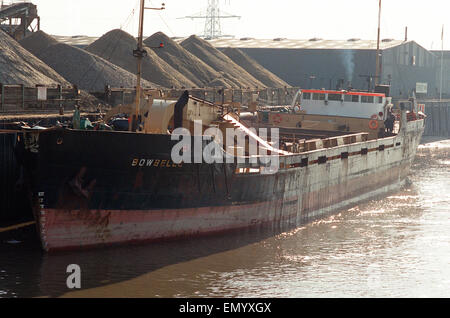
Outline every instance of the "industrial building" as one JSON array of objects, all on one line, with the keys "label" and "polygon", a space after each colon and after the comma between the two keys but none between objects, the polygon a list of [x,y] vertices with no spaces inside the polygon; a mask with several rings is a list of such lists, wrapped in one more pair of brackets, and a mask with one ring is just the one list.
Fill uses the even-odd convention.
[{"label": "industrial building", "polygon": [[450,51],[430,51],[436,56],[438,61],[437,69],[437,81],[439,88],[442,82],[442,99],[450,99]]},{"label": "industrial building", "polygon": [[[254,59],[263,66],[293,86],[308,88],[345,89],[349,87],[356,89],[372,89],[375,84],[377,42],[357,39],[341,40],[324,40],[316,38],[305,40],[292,40],[280,38],[269,40],[258,40],[250,38],[242,38],[240,39],[216,39],[209,41],[213,46],[220,49],[228,47],[238,48]],[[385,39],[380,42],[380,53],[381,75],[379,79],[379,84],[391,84],[391,95],[398,98],[406,98],[415,90],[423,98],[437,97],[439,93],[439,87],[438,74],[440,61],[438,56],[413,41],[404,41]]]}]

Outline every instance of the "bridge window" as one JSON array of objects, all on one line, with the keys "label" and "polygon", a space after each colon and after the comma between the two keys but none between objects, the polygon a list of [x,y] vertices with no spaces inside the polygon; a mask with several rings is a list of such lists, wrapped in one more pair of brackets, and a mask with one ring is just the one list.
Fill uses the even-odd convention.
[{"label": "bridge window", "polygon": [[325,100],[325,94],[321,93],[313,93],[313,100]]},{"label": "bridge window", "polygon": [[305,100],[310,100],[311,98],[311,93],[303,93],[302,95],[302,99]]},{"label": "bridge window", "polygon": [[344,100],[347,102],[359,102],[359,95],[344,95]]},{"label": "bridge window", "polygon": [[374,96],[361,96],[361,102],[364,103],[374,103]]},{"label": "bridge window", "polygon": [[328,94],[328,100],[333,101],[340,101],[342,96],[341,94]]}]

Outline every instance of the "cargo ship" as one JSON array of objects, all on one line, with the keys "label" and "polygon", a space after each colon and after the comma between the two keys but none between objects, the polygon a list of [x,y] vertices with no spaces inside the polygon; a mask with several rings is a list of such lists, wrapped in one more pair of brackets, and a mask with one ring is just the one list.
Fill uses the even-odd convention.
[{"label": "cargo ship", "polygon": [[[298,226],[373,197],[397,190],[406,180],[424,129],[424,122],[414,102],[402,104],[393,129],[386,129],[391,101],[386,92],[327,91],[323,90],[299,91],[292,104],[279,109],[258,109],[255,102],[250,104],[246,113],[240,113],[241,106],[233,103],[216,104],[191,96],[187,90],[178,100],[167,100],[159,91],[141,92],[138,73],[136,104],[113,109],[105,118],[105,122],[122,113],[128,114],[128,119],[115,118],[115,123],[125,123],[123,130],[119,124],[112,130],[99,129],[88,130],[74,114],[73,128],[23,129],[18,136],[16,155],[23,172],[23,180],[27,187],[43,250],[47,252],[180,238],[262,226]],[[245,136],[243,143],[226,142],[209,133],[211,129],[222,134],[229,141],[237,136],[227,136],[229,130]],[[209,162],[201,155],[213,148],[214,160]],[[134,54],[140,62],[143,52],[140,40]],[[183,158],[174,160],[174,153]],[[180,139],[187,141],[180,147]]]},{"label": "cargo ship", "polygon": [[[378,195],[395,191],[405,182],[424,128],[424,119],[403,107],[396,130],[381,137],[377,136],[384,126],[382,119],[387,104],[384,94],[375,94],[384,102],[364,105],[354,101],[354,107],[363,106],[369,109],[370,118],[360,118],[298,113],[293,108],[291,113],[271,112],[259,112],[257,124],[271,125],[280,129],[279,147],[273,143],[272,136],[261,141],[235,112],[223,113],[223,107],[195,98],[186,93],[177,101],[158,99],[151,100],[150,120],[144,122],[144,131],[85,130],[68,128],[26,129],[20,134],[17,151],[19,162],[22,166],[44,251],[80,248],[185,237],[270,224],[297,226]],[[170,131],[182,127],[193,134],[197,120],[204,122],[199,133],[191,137],[191,145],[197,144],[203,154],[208,145],[217,141],[204,133],[211,127],[240,129],[249,135],[244,146],[222,147],[221,162],[195,162],[194,158],[180,162],[173,161],[173,150],[179,142]],[[276,169],[269,173],[263,156],[249,156],[249,140],[257,140],[258,147],[266,149],[267,157],[277,156]],[[281,128],[282,122],[294,121],[300,117],[303,125],[314,125],[311,115],[316,119],[316,123],[330,125],[330,117],[334,117],[341,129],[316,129],[285,126]],[[342,119],[348,122],[367,122],[368,129],[356,132],[341,124]],[[341,107],[341,101],[328,101],[332,92],[322,91],[326,99],[318,101],[332,108],[335,102]],[[368,93],[341,93],[340,96],[359,96],[359,100]],[[376,136],[367,131],[379,124]],[[326,116],[326,121],[317,120],[317,116]],[[372,112],[376,113],[377,119],[372,118]],[[307,106],[307,98],[301,101]],[[308,97],[307,91],[301,95]]]}]

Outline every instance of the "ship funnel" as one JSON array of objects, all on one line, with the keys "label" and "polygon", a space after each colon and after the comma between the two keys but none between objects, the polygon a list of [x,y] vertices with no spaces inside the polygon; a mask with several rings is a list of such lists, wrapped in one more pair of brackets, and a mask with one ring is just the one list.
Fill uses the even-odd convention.
[{"label": "ship funnel", "polygon": [[174,110],[174,129],[181,128],[183,127],[183,111],[189,100],[189,93],[186,89],[180,97],[175,105]]}]

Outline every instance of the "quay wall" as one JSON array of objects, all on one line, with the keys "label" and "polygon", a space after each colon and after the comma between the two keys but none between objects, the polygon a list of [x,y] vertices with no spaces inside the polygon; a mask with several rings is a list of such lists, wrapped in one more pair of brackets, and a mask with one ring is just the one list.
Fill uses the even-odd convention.
[{"label": "quay wall", "polygon": [[450,100],[445,100],[441,101],[423,101],[419,103],[425,104],[425,113],[427,117],[425,120],[425,127],[424,136],[444,136],[442,137],[450,136]]},{"label": "quay wall", "polygon": [[[15,159],[14,148],[17,138],[16,133],[0,133],[0,211],[0,224],[6,222],[24,219],[31,212],[30,210],[26,211],[26,208],[21,204],[21,200],[19,200],[20,192],[16,185],[16,183],[21,175]],[[0,129],[2,129],[4,125],[0,124]]]}]

